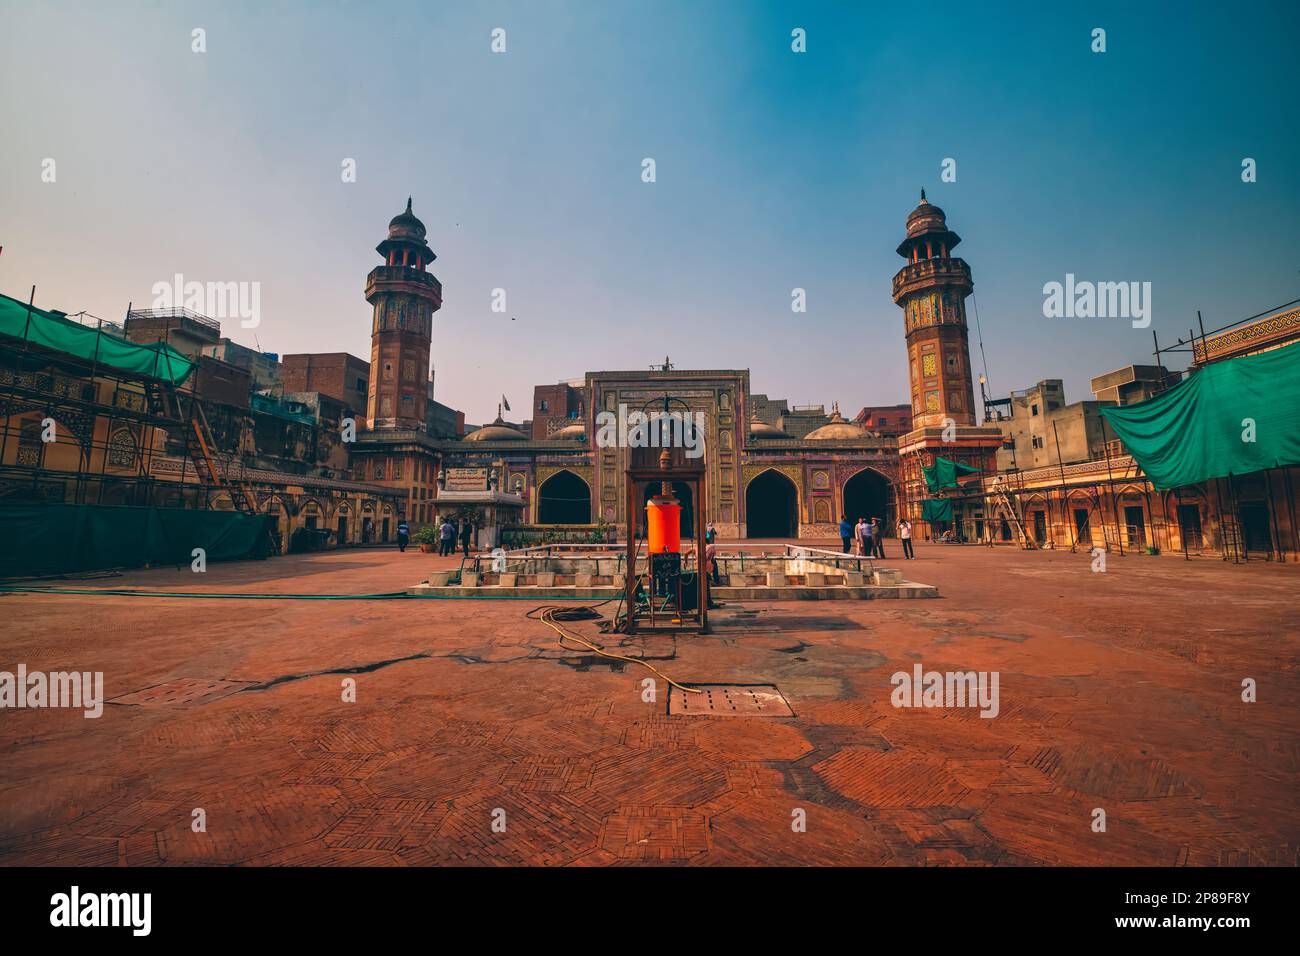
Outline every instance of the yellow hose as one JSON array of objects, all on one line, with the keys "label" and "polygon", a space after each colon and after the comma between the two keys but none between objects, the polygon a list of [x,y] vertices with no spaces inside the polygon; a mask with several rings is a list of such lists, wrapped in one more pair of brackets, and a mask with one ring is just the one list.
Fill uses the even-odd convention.
[{"label": "yellow hose", "polygon": [[645,660],[618,655],[606,651],[601,647],[578,635],[568,632],[553,619],[554,612],[574,609],[557,606],[548,606],[540,609],[542,614],[538,619],[559,634],[559,644],[562,650],[574,650],[564,645],[566,639],[574,642],[602,657],[643,666],[647,668],[670,685],[688,693],[702,693],[703,691],[678,683]]}]

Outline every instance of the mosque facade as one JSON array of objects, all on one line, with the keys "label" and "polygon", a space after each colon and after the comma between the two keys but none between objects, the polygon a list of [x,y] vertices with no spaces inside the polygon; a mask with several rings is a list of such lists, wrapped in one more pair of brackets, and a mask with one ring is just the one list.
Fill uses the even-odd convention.
[{"label": "mosque facade", "polygon": [[389,235],[376,249],[384,260],[367,279],[366,298],[374,306],[368,421],[352,450],[358,478],[405,495],[407,517],[414,525],[433,524],[446,514],[480,524],[480,547],[528,540],[530,535],[626,534],[628,519],[623,483],[628,450],[596,442],[598,414],[660,408],[665,398],[703,424],[707,467],[707,502],[685,501],[683,525],[707,520],[726,538],[836,538],[840,519],[878,518],[891,533],[900,515],[919,516],[920,471],[938,451],[983,467],[1001,444],[1001,432],[976,425],[964,300],[973,287],[968,265],[950,254],[959,239],[947,226],[944,212],[922,196],[899,251],[908,261],[894,281],[896,301],[903,310],[911,386],[910,432],[885,434],[823,407],[799,408],[751,391],[748,369],[676,369],[667,359],[659,369],[591,371],[580,380],[536,386],[531,419],[524,427],[498,419],[463,436],[435,436],[425,427],[420,386],[428,366],[432,319],[441,301],[441,284],[426,270],[435,257],[410,206],[390,223]]}]

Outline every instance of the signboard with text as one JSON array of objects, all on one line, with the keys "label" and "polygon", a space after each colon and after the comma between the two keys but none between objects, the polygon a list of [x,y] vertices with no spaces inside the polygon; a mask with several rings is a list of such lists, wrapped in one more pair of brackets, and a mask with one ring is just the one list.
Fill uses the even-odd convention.
[{"label": "signboard with text", "polygon": [[486,491],[488,473],[486,468],[447,468],[446,473],[446,481],[445,490],[450,491]]}]

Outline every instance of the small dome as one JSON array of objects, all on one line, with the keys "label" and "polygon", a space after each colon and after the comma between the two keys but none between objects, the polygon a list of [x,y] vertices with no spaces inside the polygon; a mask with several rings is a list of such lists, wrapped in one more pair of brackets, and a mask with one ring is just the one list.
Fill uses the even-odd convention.
[{"label": "small dome", "polygon": [[548,440],[556,440],[563,441],[567,440],[578,441],[585,441],[586,437],[585,426],[580,422],[576,422],[559,429],[550,435]]},{"label": "small dome", "polygon": [[812,431],[805,436],[806,440],[824,440],[857,441],[877,436],[863,427],[848,421],[841,417],[837,403],[834,408],[830,422]]},{"label": "small dome", "polygon": [[499,416],[494,422],[475,430],[464,437],[463,441],[526,441],[527,437],[523,433],[507,425]]},{"label": "small dome", "polygon": [[790,436],[776,426],[754,417],[749,424],[749,433],[751,438],[760,439],[788,439]]},{"label": "small dome", "polygon": [[389,239],[412,239],[416,241],[424,241],[426,234],[426,229],[422,221],[415,216],[412,211],[412,200],[409,196],[406,209],[393,218],[389,224]]},{"label": "small dome", "polygon": [[909,236],[927,232],[946,231],[946,215],[942,209],[936,205],[929,203],[922,189],[920,204],[907,217],[907,232]]},{"label": "small dome", "polygon": [[376,246],[376,251],[388,261],[391,254],[402,254],[385,264],[404,266],[414,266],[422,269],[437,258],[427,242],[425,224],[412,213],[412,201],[409,196],[406,209],[390,221],[387,237]]}]

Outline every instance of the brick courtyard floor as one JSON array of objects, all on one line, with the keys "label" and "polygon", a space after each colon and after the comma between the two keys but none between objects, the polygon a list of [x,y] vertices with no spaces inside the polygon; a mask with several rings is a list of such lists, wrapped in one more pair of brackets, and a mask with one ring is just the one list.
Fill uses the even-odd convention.
[{"label": "brick courtyard floor", "polygon": [[[1089,556],[919,544],[906,576],[941,587],[941,599],[924,601],[752,603],[716,611],[714,636],[605,639],[619,653],[646,657],[679,681],[775,683],[793,706],[794,718],[669,717],[664,686],[653,704],[640,697],[646,670],[560,650],[550,629],[524,617],[532,602],[242,600],[0,595],[0,670],[103,670],[110,703],[97,721],[63,709],[0,711],[0,864],[211,864],[865,864],[1296,865],[1300,860],[1300,567],[1111,555],[1106,574],[1091,574]],[[203,576],[164,568],[60,586],[341,594],[398,591],[449,562],[415,552],[358,550],[211,566]],[[920,661],[926,669],[999,671],[1000,715],[982,720],[974,710],[895,710],[889,676]],[[1258,703],[1241,702],[1241,680],[1258,681]],[[1106,833],[1091,832],[1094,807],[1107,812]],[[346,676],[357,680],[357,702],[341,701]],[[193,809],[206,812],[207,833],[191,832]],[[505,833],[491,828],[495,810],[505,810]],[[806,833],[791,828],[798,809],[806,814]]]}]

